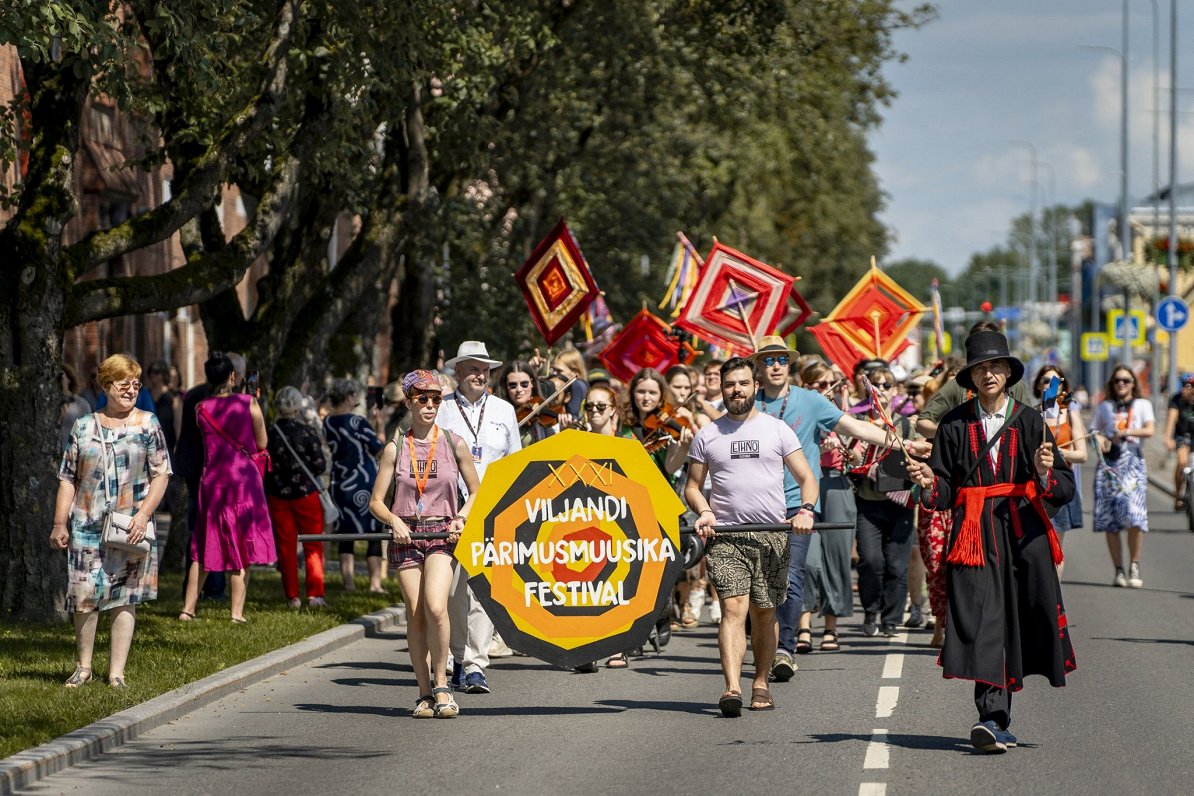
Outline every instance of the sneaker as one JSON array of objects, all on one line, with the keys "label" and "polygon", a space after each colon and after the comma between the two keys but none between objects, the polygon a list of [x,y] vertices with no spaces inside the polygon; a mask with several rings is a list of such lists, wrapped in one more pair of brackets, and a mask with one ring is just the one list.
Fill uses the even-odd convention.
[{"label": "sneaker", "polygon": [[500,636],[495,633],[488,652],[490,658],[501,658],[514,656],[513,650],[502,640]]},{"label": "sneaker", "polygon": [[1113,586],[1124,588],[1128,586],[1127,578],[1123,569],[1117,567],[1113,581]]},{"label": "sneaker", "polygon": [[463,664],[450,658],[448,666],[452,668],[452,674],[450,680],[450,686],[456,690],[463,690],[464,686],[463,678],[464,676],[464,669]]},{"label": "sneaker", "polygon": [[573,668],[578,673],[595,673],[599,670],[595,661],[579,665]]},{"label": "sneaker", "polygon": [[466,674],[464,678],[464,692],[471,694],[481,694],[490,693],[490,688],[483,672],[477,671]]},{"label": "sneaker", "polygon": [[1129,568],[1127,583],[1128,586],[1132,588],[1142,588],[1143,582],[1141,576],[1139,562],[1131,562]]},{"label": "sneaker", "polygon": [[905,621],[904,626],[908,628],[920,628],[925,624],[922,612],[921,606],[913,604],[911,607],[909,618]]},{"label": "sneaker", "polygon": [[773,679],[777,682],[787,682],[791,680],[798,668],[792,656],[785,651],[780,650],[774,657],[771,665],[770,674]]},{"label": "sneaker", "polygon": [[328,607],[324,597],[310,597],[308,600],[308,607],[312,609]]},{"label": "sneaker", "polygon": [[885,623],[880,626],[880,631],[883,636],[888,638],[892,638],[898,636],[898,630],[896,626],[897,625]]},{"label": "sneaker", "polygon": [[865,636],[872,637],[876,636],[878,632],[877,614],[869,613],[865,613],[864,620],[862,627],[862,632]]},{"label": "sneaker", "polygon": [[973,747],[980,751],[991,754],[1004,753],[1008,748],[1005,741],[1000,738],[1003,733],[993,720],[989,720],[974,725],[971,730],[970,741]]},{"label": "sneaker", "polygon": [[1018,739],[1007,730],[998,730],[997,734],[1000,741],[1004,743],[1007,748],[1016,748],[1018,744]]},{"label": "sneaker", "polygon": [[288,600],[289,607],[296,610],[300,609],[302,604],[301,599],[297,597]]}]

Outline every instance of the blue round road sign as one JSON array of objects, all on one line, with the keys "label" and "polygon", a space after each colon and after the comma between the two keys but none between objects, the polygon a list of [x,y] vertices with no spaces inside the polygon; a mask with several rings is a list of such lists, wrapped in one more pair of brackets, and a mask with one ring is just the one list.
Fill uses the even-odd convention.
[{"label": "blue round road sign", "polygon": [[1176,296],[1168,296],[1159,302],[1156,309],[1156,317],[1158,325],[1168,333],[1176,332],[1186,325],[1189,319],[1190,311],[1186,303]]}]

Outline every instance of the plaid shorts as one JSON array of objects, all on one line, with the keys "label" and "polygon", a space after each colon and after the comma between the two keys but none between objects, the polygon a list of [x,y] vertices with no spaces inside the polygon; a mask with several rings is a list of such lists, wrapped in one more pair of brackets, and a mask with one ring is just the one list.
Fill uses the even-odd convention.
[{"label": "plaid shorts", "polygon": [[764,608],[774,608],[785,601],[788,589],[788,574],[790,557],[789,534],[785,532],[746,532],[715,536],[709,543],[706,554],[709,578],[721,598],[748,595],[751,604]]},{"label": "plaid shorts", "polygon": [[[436,554],[454,555],[455,544],[445,539],[433,539],[431,540],[414,540],[408,544],[401,544],[390,542],[388,550],[388,561],[390,566],[397,570],[422,566],[429,556]],[[418,522],[413,518],[401,518],[413,533],[447,532],[451,526],[449,521],[428,521]]]}]

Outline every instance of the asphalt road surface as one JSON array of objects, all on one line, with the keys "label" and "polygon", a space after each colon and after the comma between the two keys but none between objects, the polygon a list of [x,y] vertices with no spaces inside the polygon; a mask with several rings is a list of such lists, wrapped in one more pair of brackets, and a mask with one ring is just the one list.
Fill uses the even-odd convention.
[{"label": "asphalt road surface", "polygon": [[1010,793],[1037,794],[1112,793],[1194,793],[1194,693],[1187,676],[1194,664],[1194,540],[1168,496],[1151,494],[1153,531],[1145,541],[1142,590],[1115,589],[1103,539],[1084,529],[1067,535],[1064,590],[1079,666],[1065,689],[1053,689],[1037,676],[1015,697],[1012,728],[1021,745],[1004,755],[976,755],[966,742],[974,716],[970,683],[942,680],[925,631],[912,631],[896,639],[866,638],[859,632],[860,615],[843,622],[842,652],[802,655],[793,681],[772,686],[778,710],[725,720],[714,705],[722,689],[713,625],[677,634],[662,655],[633,660],[629,670],[577,675],[522,656],[493,661],[490,695],[457,695],[463,713],[455,720],[412,720],[407,714],[417,694],[402,635],[397,630],[363,640],[213,704],[103,756],[42,781],[24,792],[101,794],[450,793],[589,794],[803,793],[840,794]]}]

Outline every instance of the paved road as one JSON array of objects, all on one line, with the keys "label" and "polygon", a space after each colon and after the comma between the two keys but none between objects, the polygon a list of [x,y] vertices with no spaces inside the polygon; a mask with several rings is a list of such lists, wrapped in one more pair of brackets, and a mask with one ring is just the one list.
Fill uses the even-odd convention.
[{"label": "paved road", "polygon": [[663,655],[634,661],[631,669],[580,676],[523,657],[494,661],[491,695],[459,695],[462,715],[453,721],[413,720],[405,715],[416,693],[402,635],[396,631],[370,638],[245,690],[144,736],[110,754],[44,780],[25,792],[105,794],[306,793],[475,793],[560,794],[747,792],[850,794],[1007,793],[1041,794],[1100,793],[1166,794],[1194,791],[1194,693],[1186,676],[1194,662],[1194,534],[1185,531],[1168,498],[1156,492],[1152,500],[1154,532],[1146,540],[1142,590],[1114,589],[1103,540],[1086,531],[1072,532],[1066,542],[1065,595],[1080,666],[1066,689],[1051,689],[1037,677],[1016,697],[1013,728],[1022,745],[1003,756],[974,755],[965,742],[973,716],[969,683],[942,681],[924,631],[890,641],[862,637],[856,621],[846,625],[842,653],[803,655],[794,681],[772,686],[779,709],[727,721],[713,706],[721,687],[712,627],[678,635]]}]

